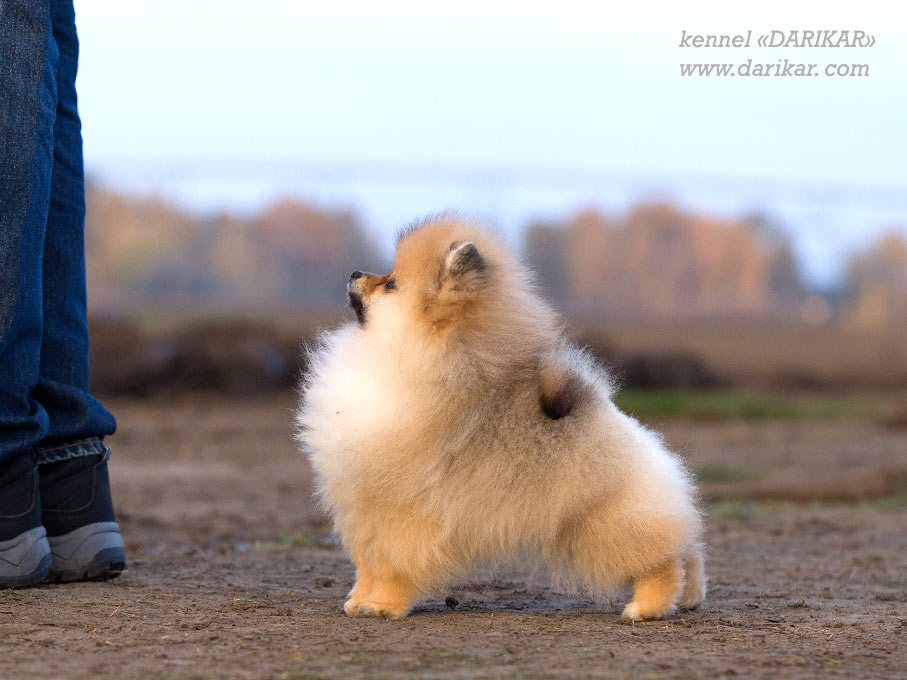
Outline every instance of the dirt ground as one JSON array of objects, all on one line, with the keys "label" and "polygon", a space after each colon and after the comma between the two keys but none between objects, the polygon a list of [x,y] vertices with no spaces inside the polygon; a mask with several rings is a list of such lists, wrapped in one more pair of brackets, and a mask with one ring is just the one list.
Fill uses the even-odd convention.
[{"label": "dirt ground", "polygon": [[[494,574],[482,574],[422,604],[403,622],[345,618],[340,607],[353,577],[349,562],[333,542],[323,516],[310,504],[310,472],[288,437],[293,399],[288,396],[243,402],[197,397],[174,402],[113,401],[120,423],[111,466],[117,509],[130,560],[128,571],[115,581],[0,591],[0,678],[163,678],[632,677],[647,678],[906,677],[907,655],[907,505],[890,484],[907,472],[907,430],[858,421],[726,422],[655,422],[701,475],[710,515],[708,526],[710,593],[703,609],[664,621],[631,625],[620,622],[621,599],[601,604],[551,591],[543,577],[516,566]],[[447,594],[459,601],[455,609],[444,605]]]}]

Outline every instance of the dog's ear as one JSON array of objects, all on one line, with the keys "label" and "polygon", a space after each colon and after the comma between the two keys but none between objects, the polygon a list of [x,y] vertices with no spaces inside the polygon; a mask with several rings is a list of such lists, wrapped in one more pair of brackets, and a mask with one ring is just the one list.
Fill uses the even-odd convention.
[{"label": "dog's ear", "polygon": [[443,264],[441,277],[442,283],[449,283],[453,289],[462,289],[481,282],[485,279],[488,264],[473,242],[467,241],[452,243],[448,254]]}]

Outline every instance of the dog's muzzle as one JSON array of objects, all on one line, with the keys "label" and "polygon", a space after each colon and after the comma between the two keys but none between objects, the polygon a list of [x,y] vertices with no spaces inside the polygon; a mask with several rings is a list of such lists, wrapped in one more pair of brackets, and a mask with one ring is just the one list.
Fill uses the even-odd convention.
[{"label": "dog's muzzle", "polygon": [[365,307],[362,294],[359,290],[359,284],[363,276],[362,272],[357,270],[352,273],[348,282],[347,288],[348,294],[349,304],[355,314],[360,325],[363,325],[365,321]]}]

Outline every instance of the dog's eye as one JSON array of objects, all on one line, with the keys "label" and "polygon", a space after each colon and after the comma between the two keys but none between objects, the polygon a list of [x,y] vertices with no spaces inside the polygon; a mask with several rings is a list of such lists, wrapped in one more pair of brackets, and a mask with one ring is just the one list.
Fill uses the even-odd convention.
[{"label": "dog's eye", "polygon": [[387,281],[384,285],[385,290],[389,291],[391,290],[395,290],[396,288],[396,280],[397,279],[393,278]]}]

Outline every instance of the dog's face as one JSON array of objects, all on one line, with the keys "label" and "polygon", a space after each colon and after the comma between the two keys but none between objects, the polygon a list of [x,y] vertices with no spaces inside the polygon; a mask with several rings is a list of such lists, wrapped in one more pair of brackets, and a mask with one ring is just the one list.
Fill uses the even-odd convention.
[{"label": "dog's face", "polygon": [[362,327],[368,327],[371,319],[393,312],[419,316],[434,325],[442,324],[462,315],[465,308],[475,304],[492,283],[494,264],[489,258],[489,248],[480,248],[467,229],[455,224],[439,223],[423,226],[406,233],[399,239],[392,272],[382,275],[358,271],[352,272],[348,284],[349,303]]}]

